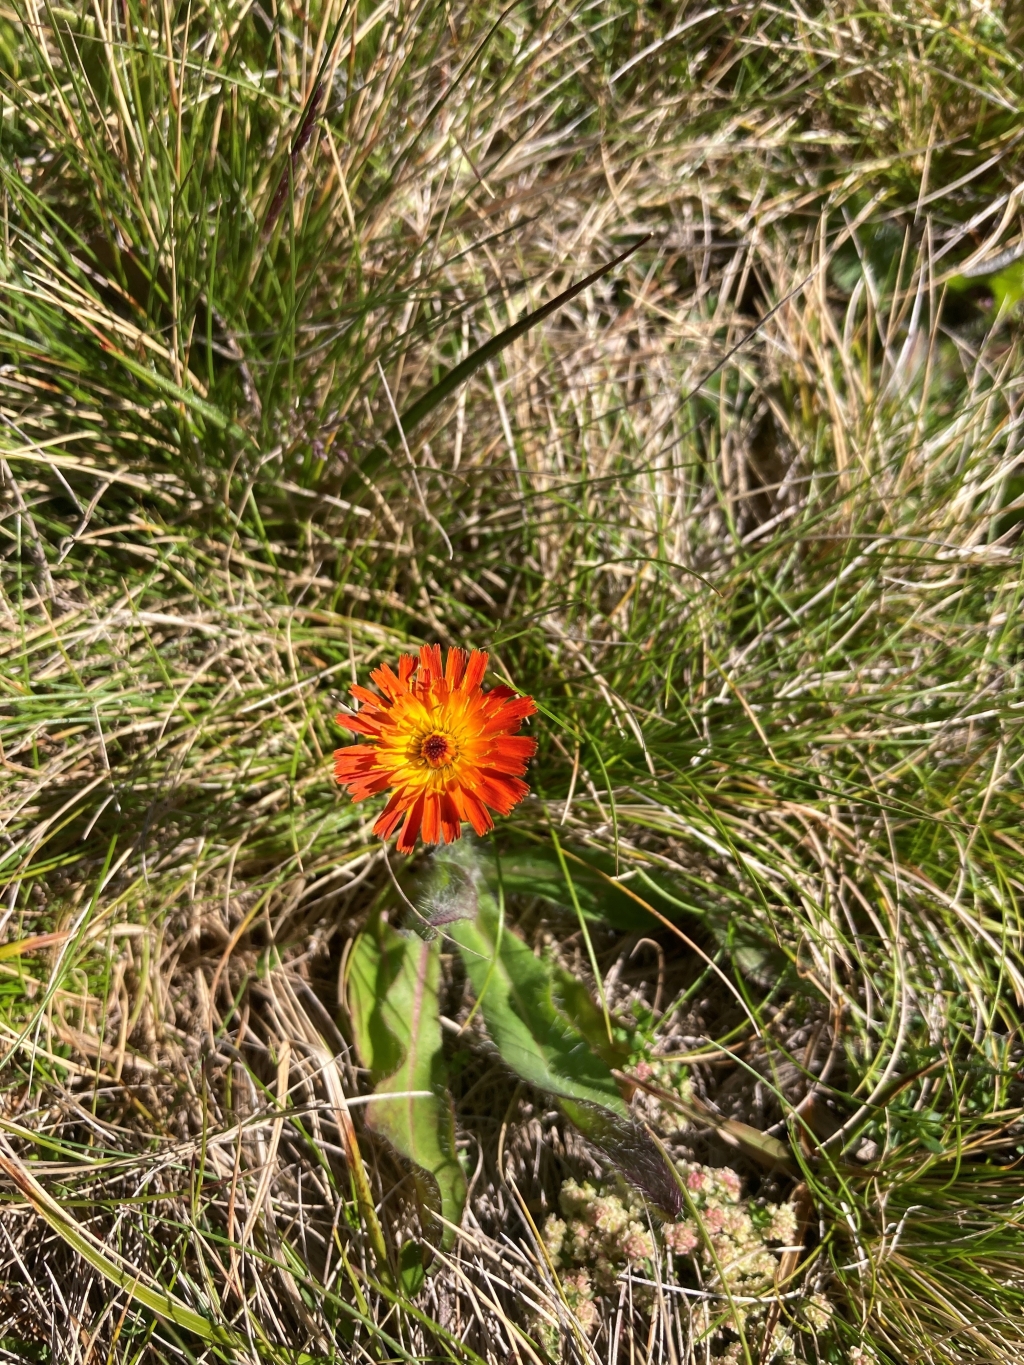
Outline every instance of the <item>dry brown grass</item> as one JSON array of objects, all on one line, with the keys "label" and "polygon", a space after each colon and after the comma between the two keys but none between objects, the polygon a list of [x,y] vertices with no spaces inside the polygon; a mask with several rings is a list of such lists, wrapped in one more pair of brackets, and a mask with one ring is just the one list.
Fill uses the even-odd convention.
[{"label": "dry brown grass", "polygon": [[[1022,1349],[1014,1176],[1019,1129],[1020,837],[1019,328],[964,292],[952,272],[993,255],[1021,231],[1016,22],[966,2],[942,17],[920,4],[861,10],[513,9],[479,52],[497,11],[216,9],[26,10],[3,16],[4,152],[2,737],[4,1156],[55,1195],[79,1226],[229,1333],[207,1344],[137,1308],[9,1183],[0,1229],[6,1358],[96,1361],[542,1358],[538,1319],[556,1328],[567,1360],[692,1363],[714,1359],[704,1299],[668,1291],[634,1305],[628,1279],[584,1332],[535,1237],[563,1179],[600,1168],[579,1136],[499,1067],[477,1035],[456,1088],[471,1194],[456,1251],[439,1257],[416,1303],[397,1303],[385,1255],[411,1216],[400,1165],[360,1122],[367,1081],[350,1050],[338,982],[347,948],[388,879],[370,819],[331,789],[332,710],[373,663],[425,638],[489,647],[497,669],[544,702],[543,747],[521,828],[615,853],[626,870],[666,877],[687,909],[686,932],[735,975],[765,1041],[693,1069],[698,1096],[761,1129],[810,1097],[828,1057],[831,1115],[853,1132],[904,1076],[938,1061],[869,1132],[888,1169],[814,1171],[821,1228],[799,1285],[832,1294],[841,1330],[797,1336],[803,1358],[838,1365],[861,1339],[888,1361],[1016,1362]],[[655,949],[610,931],[597,935],[613,1007],[639,1006],[649,1045],[679,1051],[729,1037],[744,1016],[723,986],[658,1022],[703,966],[670,932],[654,928]],[[484,368],[391,462],[373,463],[375,442],[400,408],[476,345],[648,231],[653,237],[624,267]],[[589,976],[573,924],[524,899],[513,906],[523,931]],[[754,1191],[792,1188],[725,1149],[714,1123],[666,1131],[680,1153],[737,1163]],[[337,18],[344,17],[324,116],[307,148],[286,156]],[[289,165],[294,195],[269,237],[260,225]],[[466,1017],[462,982],[449,974],[449,1018]]]}]

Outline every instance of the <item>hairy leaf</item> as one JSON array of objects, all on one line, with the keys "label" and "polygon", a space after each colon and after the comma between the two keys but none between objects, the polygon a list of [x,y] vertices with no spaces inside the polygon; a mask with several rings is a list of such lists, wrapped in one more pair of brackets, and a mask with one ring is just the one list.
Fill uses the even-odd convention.
[{"label": "hairy leaf", "polygon": [[555,1004],[555,975],[505,923],[494,898],[482,883],[477,884],[477,917],[453,922],[446,929],[458,946],[489,1033],[505,1062],[524,1080],[559,1097],[599,1105],[626,1118],[628,1111],[610,1069]]},{"label": "hairy leaf", "polygon": [[671,1218],[679,1217],[684,1205],[679,1183],[651,1135],[632,1118],[625,1119],[609,1110],[563,1099],[558,1102],[564,1113],[589,1141],[599,1148],[633,1185],[638,1189],[659,1209]]},{"label": "hairy leaf", "polygon": [[627,1048],[609,1039],[604,1015],[582,983],[559,965],[537,958],[522,939],[503,921],[502,904],[489,890],[488,877],[500,888],[504,883],[504,860],[499,870],[468,840],[434,855],[426,882],[419,887],[418,909],[425,922],[443,926],[459,948],[487,1030],[506,1064],[520,1077],[556,1097],[568,1119],[657,1206],[673,1217],[680,1210],[678,1185],[651,1137],[632,1117],[610,1067],[622,1065]]},{"label": "hairy leaf", "polygon": [[[418,1168],[417,1195],[423,1212],[422,1225],[429,1234],[429,1209],[439,1212],[449,1225],[460,1222],[466,1191],[465,1177],[455,1154],[453,1106],[446,1087],[437,994],[440,971],[440,940],[430,942],[400,933],[379,918],[356,942],[349,969],[347,998],[357,1050],[375,1082],[375,1098],[368,1104],[367,1123]],[[440,1236],[440,1245],[447,1250],[454,1240],[453,1227],[445,1226]]]}]

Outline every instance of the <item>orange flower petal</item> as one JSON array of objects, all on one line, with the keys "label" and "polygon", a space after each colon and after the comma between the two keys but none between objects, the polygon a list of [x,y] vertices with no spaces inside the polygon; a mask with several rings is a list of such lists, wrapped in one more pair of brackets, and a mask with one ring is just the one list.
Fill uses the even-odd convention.
[{"label": "orange flower petal", "polygon": [[424,843],[429,844],[439,843],[441,830],[440,813],[440,799],[436,793],[428,791],[423,796],[423,813],[421,835]]},{"label": "orange flower petal", "polygon": [[407,812],[405,820],[396,847],[399,852],[412,853],[415,848],[416,839],[419,833],[423,817],[424,809],[427,798],[426,793],[421,793]]},{"label": "orange flower petal", "polygon": [[527,736],[503,736],[493,748],[488,760],[488,766],[498,772],[520,777],[525,772],[527,763],[534,755],[536,748],[536,741]]},{"label": "orange flower petal", "polygon": [[445,680],[450,690],[455,690],[459,685],[465,672],[467,657],[466,652],[460,648],[450,648],[447,656],[445,672]]},{"label": "orange flower petal", "polygon": [[528,786],[515,777],[508,777],[492,772],[481,772],[476,775],[475,792],[486,804],[503,815],[508,814],[511,810],[528,792]]},{"label": "orange flower petal", "polygon": [[485,674],[489,656],[484,652],[474,650],[470,655],[462,684],[462,690],[467,693],[479,687]]},{"label": "orange flower petal", "polygon": [[338,724],[355,733],[378,737],[380,732],[380,722],[369,714],[356,716],[340,713],[335,718]]},{"label": "orange flower petal", "polygon": [[353,745],[335,752],[334,759],[335,775],[338,781],[342,783],[359,779],[376,768],[379,752],[376,746],[368,745]]},{"label": "orange flower petal", "polygon": [[432,646],[423,646],[420,651],[420,683],[428,686],[443,678],[440,647],[436,644]]},{"label": "orange flower petal", "polygon": [[439,802],[442,840],[446,843],[455,842],[461,835],[461,819],[453,798],[449,792],[444,792],[438,798]]},{"label": "orange flower petal", "polygon": [[470,823],[478,837],[486,834],[493,826],[493,821],[485,806],[473,792],[467,789],[456,789],[452,794],[462,817]]},{"label": "orange flower petal", "polygon": [[381,698],[376,694],[355,683],[350,689],[350,694],[357,700],[375,710],[380,709]]},{"label": "orange flower petal", "polygon": [[394,794],[375,823],[373,832],[383,839],[388,838],[401,821],[406,812],[408,803],[404,792],[400,790]]}]

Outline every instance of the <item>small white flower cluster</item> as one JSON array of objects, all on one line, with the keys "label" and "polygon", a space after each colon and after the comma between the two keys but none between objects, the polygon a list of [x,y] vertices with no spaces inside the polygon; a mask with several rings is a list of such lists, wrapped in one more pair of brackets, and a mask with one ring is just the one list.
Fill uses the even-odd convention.
[{"label": "small white flower cluster", "polygon": [[721,1353],[711,1358],[714,1365],[742,1365],[745,1360],[745,1354],[741,1343],[737,1341],[727,1345]]},{"label": "small white flower cluster", "polygon": [[542,1234],[554,1266],[577,1266],[592,1274],[599,1289],[610,1291],[624,1265],[648,1261],[653,1258],[655,1249],[650,1226],[639,1196],[624,1187],[620,1193],[600,1193],[588,1181],[581,1186],[575,1180],[568,1180],[562,1186],[559,1203],[566,1220],[552,1215],[546,1221]]},{"label": "small white flower cluster", "polygon": [[543,1240],[554,1267],[559,1270],[567,1302],[583,1325],[596,1321],[595,1294],[610,1291],[624,1268],[633,1267],[644,1277],[653,1276],[653,1262],[658,1252],[670,1252],[676,1258],[693,1258],[705,1288],[721,1278],[729,1293],[748,1295],[762,1291],[773,1279],[778,1259],[769,1248],[770,1243],[792,1244],[797,1231],[794,1210],[790,1204],[759,1205],[742,1199],[739,1176],[729,1168],[713,1168],[684,1161],[677,1166],[689,1195],[692,1213],[680,1221],[658,1224],[651,1219],[639,1195],[621,1183],[616,1190],[600,1190],[588,1182],[565,1181],[560,1194],[561,1216],[549,1215],[543,1229]]},{"label": "small white flower cluster", "polygon": [[598,1311],[594,1301],[594,1289],[587,1270],[579,1270],[563,1276],[561,1283],[567,1305],[584,1331],[590,1335],[597,1323]]},{"label": "small white flower cluster", "polygon": [[848,1365],[877,1365],[877,1356],[870,1347],[863,1345],[852,1347],[848,1355]]},{"label": "small white flower cluster", "polygon": [[[692,1098],[692,1080],[685,1067],[670,1064],[655,1057],[649,1060],[641,1060],[634,1065],[633,1073],[639,1080],[647,1082],[653,1086],[686,1102]],[[654,1126],[679,1126],[679,1115],[669,1110],[673,1121],[671,1125],[666,1124],[665,1104],[657,1097],[639,1088],[633,1102],[636,1109]]]},{"label": "small white flower cluster", "polygon": [[830,1325],[834,1310],[830,1301],[822,1293],[815,1293],[802,1303],[800,1307],[800,1314],[811,1330],[817,1333],[824,1333]]},{"label": "small white flower cluster", "polygon": [[697,1163],[681,1162],[679,1166],[694,1210],[690,1217],[662,1228],[662,1240],[666,1248],[678,1255],[698,1254],[705,1272],[703,1281],[720,1278],[729,1293],[749,1295],[757,1292],[773,1279],[778,1259],[769,1249],[769,1243],[789,1244],[797,1231],[793,1206],[786,1204],[757,1207],[741,1199],[740,1181],[735,1172],[727,1168],[712,1169]]}]

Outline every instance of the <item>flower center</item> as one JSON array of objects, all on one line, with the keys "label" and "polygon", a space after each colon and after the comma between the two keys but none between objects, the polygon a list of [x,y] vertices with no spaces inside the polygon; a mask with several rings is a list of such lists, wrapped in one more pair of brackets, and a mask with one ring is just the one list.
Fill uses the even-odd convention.
[{"label": "flower center", "polygon": [[427,736],[422,744],[421,751],[422,756],[430,767],[437,768],[450,764],[455,758],[454,746],[447,735],[435,732]]}]

